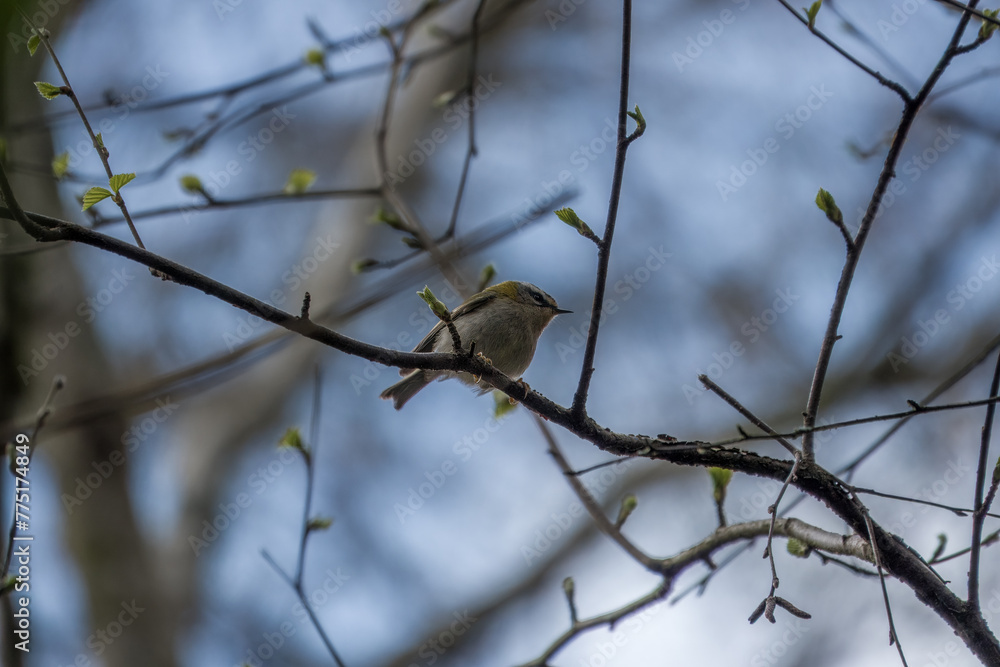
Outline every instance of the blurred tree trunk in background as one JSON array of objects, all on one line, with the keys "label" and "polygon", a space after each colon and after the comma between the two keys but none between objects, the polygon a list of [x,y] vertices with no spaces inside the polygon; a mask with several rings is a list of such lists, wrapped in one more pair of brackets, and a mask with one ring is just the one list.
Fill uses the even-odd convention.
[{"label": "blurred tree trunk in background", "polygon": [[[108,667],[168,667],[176,664],[174,646],[179,618],[153,565],[148,546],[135,518],[128,488],[129,476],[125,469],[107,477],[88,501],[57,517],[65,521],[64,540],[86,591],[88,636],[97,633],[92,646],[80,645],[83,655],[98,655]],[[0,356],[0,386],[2,418],[34,413],[41,404],[55,373],[67,378],[67,387],[56,398],[54,407],[99,394],[115,384],[107,354],[92,327],[81,324],[81,333],[72,339],[73,354],[58,354],[38,376],[24,381],[16,369],[31,357],[31,350],[49,342],[48,335],[63,332],[68,322],[78,322],[77,306],[87,298],[86,285],[73,262],[87,253],[65,246],[0,260]],[[59,479],[59,490],[35,487],[34,494],[72,493],[79,480],[95,472],[94,463],[107,462],[110,453],[121,450],[121,437],[129,426],[128,416],[113,410],[76,429],[55,435],[42,429],[33,466],[50,465]],[[49,61],[42,48],[31,58],[23,42],[11,35],[22,35],[24,21],[11,2],[0,5],[5,37],[0,56],[3,76],[0,88],[0,121],[14,122],[42,115],[44,98],[26,93]],[[57,217],[73,217],[61,208],[55,181],[46,175],[15,174],[14,186],[21,200],[40,212]],[[51,135],[33,132],[26,137],[8,136],[8,155],[30,156],[33,163],[46,164],[53,156]],[[56,33],[85,3],[52,3],[45,6],[27,4],[22,8],[31,16],[46,16],[48,30]],[[126,606],[135,619],[117,639],[103,632],[119,618]],[[33,641],[46,641],[46,631],[36,616],[31,629]],[[6,246],[14,235],[11,221],[0,222]],[[5,647],[7,664],[22,664],[10,645]],[[32,548],[56,551],[55,546],[34,542]],[[4,597],[5,613],[11,598]],[[55,495],[49,500],[63,506]]]}]

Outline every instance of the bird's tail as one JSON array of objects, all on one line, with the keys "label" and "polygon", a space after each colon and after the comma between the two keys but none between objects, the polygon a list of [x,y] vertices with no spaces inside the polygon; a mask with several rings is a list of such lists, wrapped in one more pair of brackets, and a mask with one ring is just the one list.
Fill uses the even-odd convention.
[{"label": "bird's tail", "polygon": [[424,370],[415,370],[400,381],[384,390],[380,396],[383,399],[393,399],[395,410],[400,410],[411,398],[428,384],[432,379]]}]

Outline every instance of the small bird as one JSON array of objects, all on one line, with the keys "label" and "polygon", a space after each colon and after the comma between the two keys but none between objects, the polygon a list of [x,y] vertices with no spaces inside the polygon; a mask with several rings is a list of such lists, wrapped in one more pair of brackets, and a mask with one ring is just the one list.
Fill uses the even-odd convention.
[{"label": "small bird", "polygon": [[[531,362],[539,338],[545,328],[556,315],[573,312],[560,309],[553,298],[534,285],[519,281],[506,281],[490,287],[472,296],[453,311],[452,320],[459,334],[463,348],[468,351],[474,342],[476,351],[488,359],[494,367],[514,379],[518,379]],[[470,373],[462,372],[401,369],[402,380],[383,391],[380,398],[393,400],[395,409],[399,409],[417,393],[433,380],[456,377],[466,384],[478,387],[480,394],[486,393],[492,387],[480,385]],[[436,324],[420,343],[412,350],[416,353],[450,352],[454,350],[453,340],[444,321]]]}]

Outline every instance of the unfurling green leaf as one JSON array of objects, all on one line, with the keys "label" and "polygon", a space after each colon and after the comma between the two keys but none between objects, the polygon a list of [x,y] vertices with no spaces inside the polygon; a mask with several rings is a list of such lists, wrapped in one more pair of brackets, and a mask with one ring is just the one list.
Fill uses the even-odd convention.
[{"label": "unfurling green leaf", "polygon": [[[996,22],[983,19],[979,30],[978,39],[982,41],[988,40],[997,29],[998,26]],[[982,12],[984,16],[997,20],[1000,9],[996,9],[992,10],[988,9],[983,9]]]},{"label": "unfurling green leaf", "polygon": [[35,82],[34,84],[39,93],[45,98],[50,100],[63,94],[63,90],[59,87],[46,82]]},{"label": "unfurling green leaf", "polygon": [[68,171],[70,157],[68,152],[64,152],[54,157],[51,164],[53,173],[57,179],[61,180]]},{"label": "unfurling green leaf", "polygon": [[808,9],[804,8],[803,9],[806,13],[808,22],[808,26],[811,30],[815,28],[815,21],[822,4],[822,0],[816,0]]},{"label": "unfurling green leaf", "polygon": [[824,212],[829,220],[838,226],[843,224],[843,216],[832,195],[827,191],[820,187],[816,197],[815,202],[820,210]]},{"label": "unfurling green leaf", "polygon": [[447,321],[451,319],[451,314],[449,310],[432,292],[428,285],[422,290],[416,293],[426,302],[434,314],[443,321]]},{"label": "unfurling green leaf", "polygon": [[310,170],[300,168],[292,170],[282,192],[288,195],[296,195],[304,193],[316,180],[316,173]]},{"label": "unfurling green leaf", "polygon": [[641,136],[644,132],[646,128],[646,122],[637,104],[634,111],[635,112],[626,112],[628,116],[632,118],[637,124],[636,129],[634,133],[635,137]]},{"label": "unfurling green leaf", "polygon": [[27,48],[30,56],[34,55],[41,41],[41,37],[37,34],[33,34],[27,41]]},{"label": "unfurling green leaf", "polygon": [[113,192],[118,193],[120,189],[130,182],[135,179],[136,175],[135,173],[123,173],[121,174],[114,174],[109,180],[109,184]]},{"label": "unfurling green leaf", "polygon": [[575,229],[583,236],[590,238],[596,237],[591,229],[575,212],[572,208],[565,207],[554,211],[555,215],[566,224]]},{"label": "unfurling green leaf", "polygon": [[85,211],[104,199],[113,196],[112,192],[102,187],[95,187],[90,188],[85,194],[84,193],[82,210]]},{"label": "unfurling green leaf", "polygon": [[566,208],[557,209],[552,212],[562,221],[575,229],[579,229],[581,225],[585,224],[578,216],[572,208],[564,207]]}]

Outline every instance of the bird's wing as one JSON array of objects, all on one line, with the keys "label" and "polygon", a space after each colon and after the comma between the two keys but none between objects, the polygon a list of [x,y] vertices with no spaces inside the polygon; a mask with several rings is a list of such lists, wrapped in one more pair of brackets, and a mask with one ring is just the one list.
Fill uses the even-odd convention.
[{"label": "bird's wing", "polygon": [[[457,307],[452,313],[453,320],[458,318],[475,310],[498,296],[489,290],[479,294]],[[447,326],[443,321],[439,321],[412,351],[415,353],[428,353],[433,352],[438,336],[442,330]],[[400,369],[400,374],[405,375],[413,371],[411,369]]]}]

